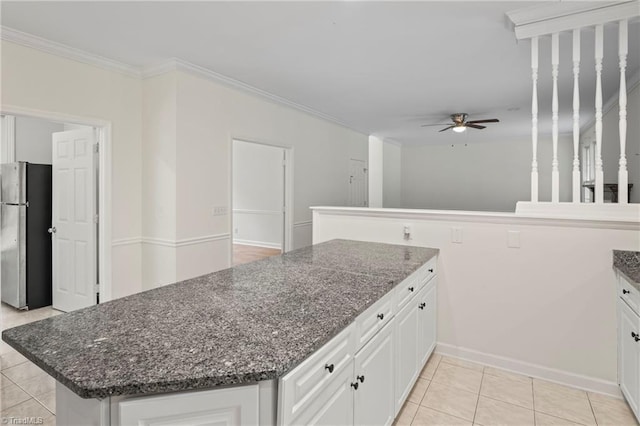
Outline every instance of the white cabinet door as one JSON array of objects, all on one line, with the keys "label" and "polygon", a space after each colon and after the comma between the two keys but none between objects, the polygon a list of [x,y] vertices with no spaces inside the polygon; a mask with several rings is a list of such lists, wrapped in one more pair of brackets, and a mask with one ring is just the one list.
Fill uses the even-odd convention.
[{"label": "white cabinet door", "polygon": [[394,390],[393,383],[393,322],[385,326],[373,339],[369,341],[355,357],[354,368],[354,382],[358,383],[358,387],[354,394],[354,425],[391,425],[395,416]]},{"label": "white cabinet door", "polygon": [[395,319],[394,335],[395,359],[395,410],[397,415],[405,400],[412,388],[413,384],[419,373],[418,364],[418,348],[417,344],[418,330],[418,301],[415,297],[399,312]]},{"label": "white cabinet door", "polygon": [[259,386],[256,384],[223,389],[182,393],[157,396],[135,398],[119,403],[120,426],[197,426],[214,425],[218,426],[245,425],[254,425],[258,423]]},{"label": "white cabinet door", "polygon": [[419,303],[418,307],[419,311],[418,318],[418,369],[420,370],[426,363],[436,344],[436,286],[434,281],[426,287],[418,294],[417,299]]},{"label": "white cabinet door", "polygon": [[640,335],[640,318],[629,307],[624,301],[618,300],[619,316],[619,348],[618,352],[619,362],[619,377],[621,389],[633,411],[639,416],[640,388]]},{"label": "white cabinet door", "polygon": [[350,366],[339,371],[337,376],[329,383],[325,387],[312,403],[308,405],[298,418],[283,424],[300,425],[323,425],[332,426],[353,425],[353,395],[354,389],[351,385],[353,382],[353,368]]}]

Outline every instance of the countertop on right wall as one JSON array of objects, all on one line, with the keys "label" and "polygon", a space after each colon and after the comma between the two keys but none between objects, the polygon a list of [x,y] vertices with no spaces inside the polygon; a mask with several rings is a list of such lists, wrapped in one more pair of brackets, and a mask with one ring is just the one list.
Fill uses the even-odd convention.
[{"label": "countertop on right wall", "polygon": [[625,275],[638,290],[640,290],[640,251],[635,251],[613,250],[613,266],[615,267]]}]

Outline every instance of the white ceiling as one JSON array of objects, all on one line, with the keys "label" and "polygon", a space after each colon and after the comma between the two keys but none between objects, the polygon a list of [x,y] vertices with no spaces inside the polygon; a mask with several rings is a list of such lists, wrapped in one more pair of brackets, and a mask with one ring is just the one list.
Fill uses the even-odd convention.
[{"label": "white ceiling", "polygon": [[[530,46],[528,41],[517,42],[504,12],[533,5],[537,2],[400,2],[20,2],[2,1],[0,21],[3,25],[141,68],[152,66],[175,57],[232,78],[333,117],[357,130],[409,144],[476,142],[491,140],[525,140],[530,137],[531,101]],[[595,81],[593,53],[593,31],[583,31],[581,85],[583,123],[593,116]],[[570,63],[571,37],[567,34],[561,36],[560,95],[561,132],[571,132],[572,67]],[[550,40],[541,40],[540,80],[541,132],[550,132],[551,79]],[[472,119],[499,117],[501,122],[481,131],[438,133],[439,127],[419,127],[425,123],[446,123],[451,112],[469,112]],[[604,99],[613,96],[618,88],[617,32],[615,26],[605,28]],[[635,22],[630,25],[629,77],[639,71],[640,24]]]}]

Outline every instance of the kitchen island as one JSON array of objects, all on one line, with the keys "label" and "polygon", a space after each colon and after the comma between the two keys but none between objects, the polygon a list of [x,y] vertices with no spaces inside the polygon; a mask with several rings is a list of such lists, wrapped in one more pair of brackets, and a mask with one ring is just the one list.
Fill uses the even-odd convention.
[{"label": "kitchen island", "polygon": [[[385,327],[393,338],[393,365],[403,353],[401,339],[418,341],[418,330],[434,336],[422,352],[408,348],[409,358],[416,357],[408,382],[412,384],[435,344],[435,263],[437,250],[425,248],[341,240],[334,240],[274,257],[228,269],[4,331],[2,336],[4,340],[58,381],[56,410],[59,424],[85,424],[108,425],[169,422],[188,424],[216,420],[226,423],[259,424],[314,422],[304,417],[323,411],[306,403],[334,385],[351,368],[359,350]],[[418,320],[404,320],[412,325],[405,330],[393,322],[410,303],[412,319],[417,310],[430,312],[434,323],[421,329]],[[307,380],[318,372],[307,370],[309,362],[320,358],[322,376],[312,383]],[[426,287],[432,288],[430,306],[415,299]],[[392,420],[405,397],[392,392],[393,406]],[[346,416],[355,416],[352,406],[339,411]],[[359,380],[349,372],[349,385]],[[327,362],[338,354],[337,362]],[[359,385],[346,387],[357,391]]]},{"label": "kitchen island", "polygon": [[617,295],[618,361],[618,381],[621,391],[638,420],[640,421],[640,252],[633,251],[613,250],[613,265],[616,271],[617,279],[616,291]]}]

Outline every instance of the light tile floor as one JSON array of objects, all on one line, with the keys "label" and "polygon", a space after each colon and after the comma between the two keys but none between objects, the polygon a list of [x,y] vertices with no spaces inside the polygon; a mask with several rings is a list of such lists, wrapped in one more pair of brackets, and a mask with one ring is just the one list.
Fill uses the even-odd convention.
[{"label": "light tile floor", "polygon": [[[479,425],[483,426],[500,425],[522,426],[581,425],[639,426],[625,401],[564,386],[457,359],[434,354],[429,360],[396,420],[395,425]],[[0,340],[0,417],[19,419],[30,417],[41,417],[45,426],[55,425],[55,380]],[[0,311],[0,326],[1,330],[56,315],[60,313],[48,307],[31,311],[18,311],[2,303]]]},{"label": "light tile floor", "polygon": [[430,425],[479,425],[483,426],[502,425],[524,426],[579,425],[638,426],[635,418],[624,400],[572,388],[457,359],[434,354],[427,363],[396,420],[395,425],[425,426]]},{"label": "light tile floor", "polygon": [[[21,355],[7,344],[0,340],[0,424],[25,424],[26,421],[47,426],[55,426],[55,380]],[[19,311],[3,303],[0,308],[0,330],[6,329],[45,318],[62,313],[49,307],[28,311]]]}]

